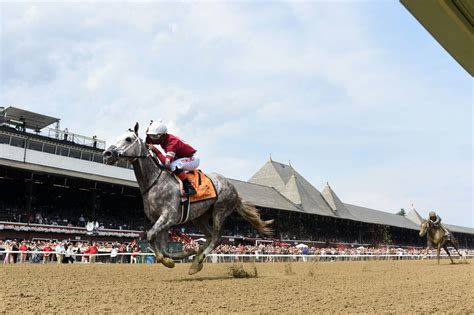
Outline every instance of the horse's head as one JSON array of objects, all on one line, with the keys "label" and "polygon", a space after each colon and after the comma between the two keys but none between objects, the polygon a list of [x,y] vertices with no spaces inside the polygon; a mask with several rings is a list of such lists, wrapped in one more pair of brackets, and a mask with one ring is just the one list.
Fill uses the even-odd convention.
[{"label": "horse's head", "polygon": [[423,220],[420,225],[420,229],[419,236],[422,237],[426,234],[431,227],[431,221],[429,220]]},{"label": "horse's head", "polygon": [[103,159],[105,164],[111,165],[116,163],[120,158],[129,159],[134,159],[142,155],[142,144],[140,139],[138,135],[138,130],[139,126],[138,121],[135,126],[133,132],[130,128],[129,132],[125,133],[118,138],[115,144],[110,146],[103,153]]}]

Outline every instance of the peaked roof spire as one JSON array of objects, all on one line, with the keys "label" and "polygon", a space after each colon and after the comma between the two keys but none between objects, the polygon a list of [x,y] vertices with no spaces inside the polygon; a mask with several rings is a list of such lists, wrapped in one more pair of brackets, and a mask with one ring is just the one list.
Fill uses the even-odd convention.
[{"label": "peaked roof spire", "polygon": [[406,218],[407,218],[413,222],[417,224],[419,224],[423,221],[423,217],[419,214],[415,208],[413,202],[412,204],[412,208],[408,213],[406,216]]},{"label": "peaked roof spire", "polygon": [[284,189],[281,193],[290,200],[294,203],[298,205],[302,205],[301,194],[297,180],[296,176],[293,173],[290,178],[286,184]]},{"label": "peaked roof spire", "polygon": [[272,162],[272,157],[270,152],[269,155],[269,162]]},{"label": "peaked roof spire", "polygon": [[329,185],[329,183],[327,182],[321,194],[323,198],[329,206],[332,211],[337,215],[344,215],[345,217],[350,216],[348,217],[353,217],[349,210],[348,210],[336,194]]},{"label": "peaked roof spire", "polygon": [[297,204],[301,206],[304,212],[328,216],[335,216],[335,214],[328,205],[318,190],[294,169],[288,165],[274,161],[267,161],[264,166],[253,175],[248,181],[252,183],[273,187],[287,198]]}]

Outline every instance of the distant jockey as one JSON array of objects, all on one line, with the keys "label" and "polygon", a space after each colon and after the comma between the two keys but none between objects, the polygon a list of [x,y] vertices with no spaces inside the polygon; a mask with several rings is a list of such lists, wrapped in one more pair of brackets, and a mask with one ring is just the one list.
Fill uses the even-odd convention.
[{"label": "distant jockey", "polygon": [[[184,193],[187,196],[196,194],[196,190],[186,177],[186,171],[191,171],[198,168],[200,161],[195,149],[178,137],[174,135],[167,133],[167,127],[163,122],[159,121],[160,122],[152,122],[148,128],[147,132],[146,143],[149,149],[153,150],[162,164],[172,171],[183,183]],[[159,149],[154,146],[159,144],[166,154],[164,156]]]},{"label": "distant jockey", "polygon": [[435,226],[439,226],[444,230],[446,239],[449,240],[451,236],[450,233],[446,227],[441,223],[441,219],[439,215],[437,215],[434,211],[430,211],[429,214],[429,219]]}]

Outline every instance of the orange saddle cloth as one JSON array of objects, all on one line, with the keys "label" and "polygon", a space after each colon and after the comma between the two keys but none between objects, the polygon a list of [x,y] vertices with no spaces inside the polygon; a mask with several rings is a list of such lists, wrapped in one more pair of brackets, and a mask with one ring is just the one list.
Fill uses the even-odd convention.
[{"label": "orange saddle cloth", "polygon": [[214,185],[208,176],[207,176],[199,170],[195,170],[187,173],[186,175],[188,179],[192,184],[198,193],[189,197],[191,203],[204,200],[215,198],[217,197],[216,189],[215,189]]}]

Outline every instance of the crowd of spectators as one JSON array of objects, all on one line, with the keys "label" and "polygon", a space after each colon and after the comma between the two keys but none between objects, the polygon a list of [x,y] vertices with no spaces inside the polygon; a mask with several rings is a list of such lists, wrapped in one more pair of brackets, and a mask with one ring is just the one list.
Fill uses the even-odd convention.
[{"label": "crowd of spectators", "polygon": [[[142,246],[135,241],[127,243],[111,242],[106,242],[62,241],[48,241],[44,240],[34,241],[5,240],[0,242],[0,258],[4,264],[17,263],[59,263],[130,263],[153,262],[153,255],[149,249]],[[354,256],[363,255],[381,256],[388,255],[424,255],[424,248],[370,247],[325,247],[321,248],[308,246],[304,244],[293,245],[272,243],[262,243],[254,245],[247,245],[239,244],[235,245],[223,244],[216,247],[211,253],[216,254],[240,255],[244,254],[257,256],[262,255],[317,255],[327,256],[350,255]],[[198,241],[192,240],[185,244],[185,248],[193,248],[197,250],[200,245]],[[474,250],[463,250],[465,254],[474,254]],[[430,250],[428,254],[435,254],[434,250]],[[151,255],[141,255],[147,252]]]},{"label": "crowd of spectators", "polygon": [[[295,241],[316,242],[322,242],[329,246],[336,243],[353,244],[396,244],[404,246],[421,246],[425,245],[425,240],[419,237],[418,231],[380,225],[371,225],[359,222],[351,222],[347,220],[338,220],[331,218],[323,218],[306,214],[291,214],[262,209],[262,215],[265,219],[270,218],[274,215],[275,221],[272,226],[275,232],[272,238],[291,242]],[[54,226],[85,227],[88,222],[94,222],[94,226],[99,230],[106,229],[145,231],[151,227],[151,223],[146,219],[142,211],[131,211],[132,215],[116,210],[101,210],[95,215],[91,215],[81,208],[61,210],[51,207],[34,207],[29,215],[20,209],[11,206],[1,205],[0,214],[0,221],[7,221]],[[225,221],[222,234],[223,237],[239,239],[256,239],[261,238],[254,228],[237,215],[231,215]],[[179,226],[180,233],[201,237],[203,233],[190,223]],[[462,244],[468,244],[466,240],[460,239]],[[6,213],[10,214],[6,218],[1,215]]]},{"label": "crowd of spectators", "polygon": [[[324,247],[320,248],[316,247],[296,246],[275,246],[271,244],[264,245],[262,244],[253,246],[249,245],[244,246],[242,245],[235,246],[223,245],[219,245],[214,251],[215,253],[230,254],[245,254],[288,255],[420,255],[424,254],[425,248],[407,248],[385,247],[364,247],[360,246],[355,248],[353,247]],[[434,253],[434,250],[430,250],[429,253]],[[469,252],[474,253],[474,250]]]},{"label": "crowd of spectators", "polygon": [[[220,254],[243,254],[266,255],[376,255],[423,255],[426,248],[412,248],[388,247],[365,247],[361,246],[357,247],[348,247],[344,246],[336,247],[312,247],[302,244],[294,246],[276,245],[273,243],[263,243],[256,245],[241,245],[243,244],[233,245],[226,244],[218,245],[213,251],[213,253]],[[197,246],[192,243],[191,247],[195,248]],[[470,251],[466,251],[472,254],[474,252],[473,250]],[[434,253],[434,250],[430,250],[429,253]]]},{"label": "crowd of spectators", "polygon": [[80,227],[85,227],[86,223],[90,221],[98,222],[99,228],[104,229],[131,230],[137,230],[142,231],[144,227],[142,222],[132,222],[102,215],[97,215],[94,219],[92,216],[88,216],[76,211],[79,215],[68,212],[60,213],[36,209],[30,214],[25,213],[17,209],[9,209],[9,215],[3,217],[0,221],[1,221],[46,225],[57,226]]},{"label": "crowd of spectators", "polygon": [[67,240],[61,241],[50,241],[46,240],[28,241],[6,240],[0,242],[0,258],[4,264],[9,264],[22,263],[27,261],[31,263],[59,263],[94,263],[98,262],[107,263],[139,263],[142,251],[139,246],[135,241],[127,243],[111,242],[94,242],[90,243],[85,241],[71,241]]}]

